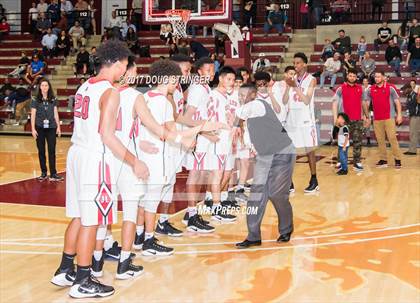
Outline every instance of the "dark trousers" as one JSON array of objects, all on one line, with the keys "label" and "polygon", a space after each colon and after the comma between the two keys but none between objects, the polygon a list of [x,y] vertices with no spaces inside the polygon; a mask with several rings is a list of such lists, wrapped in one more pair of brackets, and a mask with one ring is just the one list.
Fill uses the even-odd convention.
[{"label": "dark trousers", "polygon": [[[372,4],[372,20],[379,20],[381,19],[382,11],[382,4]],[[375,19],[376,11],[378,14],[378,19]]]},{"label": "dark trousers", "polygon": [[247,218],[248,234],[247,239],[251,241],[261,240],[261,223],[263,219],[268,200],[269,199],[272,201],[278,217],[278,229],[280,234],[285,234],[293,231],[293,214],[292,207],[289,201],[289,193],[295,160],[295,154],[277,154],[266,156],[257,156],[250,196],[247,206]]},{"label": "dark trousers", "polygon": [[50,172],[51,176],[57,173],[56,168],[56,128],[50,128],[46,129],[38,127],[35,128],[38,134],[37,141],[36,139],[37,144],[39,160],[42,173],[47,173],[46,159],[45,150],[45,140],[48,145],[48,157]]}]

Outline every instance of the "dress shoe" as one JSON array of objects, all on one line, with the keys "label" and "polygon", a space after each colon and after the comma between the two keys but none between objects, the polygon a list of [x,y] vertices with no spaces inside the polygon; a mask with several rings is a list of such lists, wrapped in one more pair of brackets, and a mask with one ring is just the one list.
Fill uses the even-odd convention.
[{"label": "dress shoe", "polygon": [[254,246],[260,246],[261,244],[261,240],[251,241],[246,239],[242,242],[236,244],[236,247],[240,249],[243,249],[248,248]]},{"label": "dress shoe", "polygon": [[277,242],[289,242],[293,231],[290,232],[285,234],[280,235],[278,239],[277,238]]}]

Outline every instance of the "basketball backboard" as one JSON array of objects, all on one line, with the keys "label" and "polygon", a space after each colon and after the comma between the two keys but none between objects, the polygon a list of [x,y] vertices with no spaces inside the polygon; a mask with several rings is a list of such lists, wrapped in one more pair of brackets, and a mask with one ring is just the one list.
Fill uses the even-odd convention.
[{"label": "basketball backboard", "polygon": [[143,21],[147,24],[154,24],[169,23],[165,13],[166,10],[175,9],[186,9],[191,10],[191,18],[188,24],[209,24],[217,22],[220,23],[230,23],[232,16],[232,0],[145,0],[143,6]]}]

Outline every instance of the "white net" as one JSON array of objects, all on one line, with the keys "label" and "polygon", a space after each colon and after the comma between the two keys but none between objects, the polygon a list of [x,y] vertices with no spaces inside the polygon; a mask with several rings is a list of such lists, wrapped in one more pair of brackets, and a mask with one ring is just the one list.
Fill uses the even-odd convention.
[{"label": "white net", "polygon": [[177,37],[178,38],[183,38],[187,37],[187,24],[190,19],[191,11],[187,10],[169,10],[165,12],[165,13],[168,19],[168,20],[171,24],[173,29],[173,35]]}]

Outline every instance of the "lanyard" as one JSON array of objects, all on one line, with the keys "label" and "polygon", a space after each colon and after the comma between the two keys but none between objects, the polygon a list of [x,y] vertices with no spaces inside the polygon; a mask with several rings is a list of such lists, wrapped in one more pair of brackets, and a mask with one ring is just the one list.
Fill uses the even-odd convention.
[{"label": "lanyard", "polygon": [[306,71],[305,73],[302,77],[302,78],[297,77],[297,83],[299,88],[301,87],[303,82],[306,78],[308,75],[308,74]]}]

